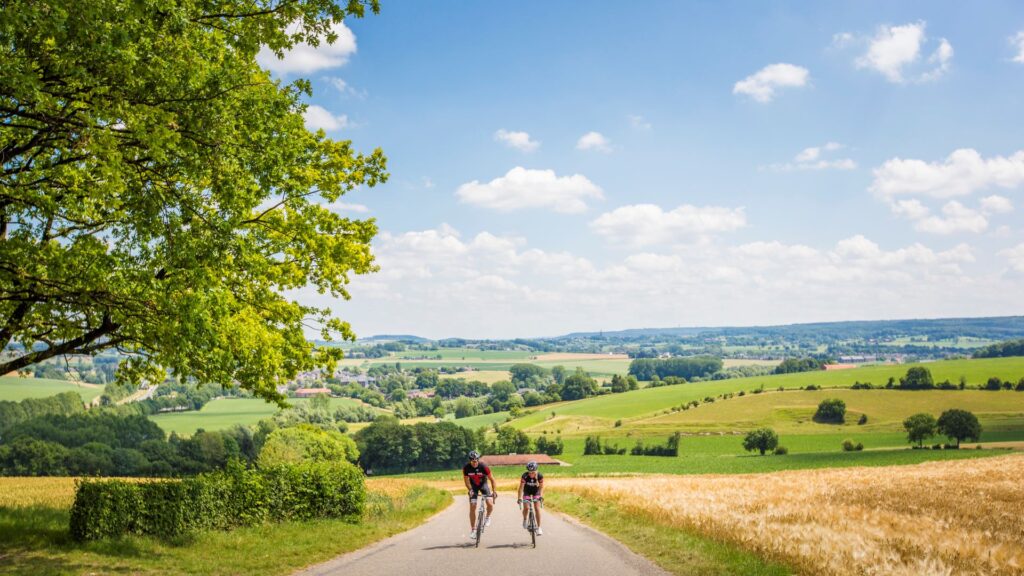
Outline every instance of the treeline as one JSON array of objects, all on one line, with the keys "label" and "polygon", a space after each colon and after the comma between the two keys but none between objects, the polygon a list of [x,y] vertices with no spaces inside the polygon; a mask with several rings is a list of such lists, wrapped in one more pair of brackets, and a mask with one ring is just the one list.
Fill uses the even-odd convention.
[{"label": "treeline", "polygon": [[134,414],[126,415],[111,411],[93,411],[69,415],[50,414],[22,421],[18,426],[7,428],[0,446],[0,475],[15,476],[175,476],[222,469],[232,457],[252,462],[258,453],[259,443],[251,430],[241,426],[222,431],[208,432],[201,430],[188,439],[173,434],[168,438],[162,429],[143,415]]},{"label": "treeline", "polygon": [[651,380],[656,376],[661,379],[669,377],[683,378],[687,380],[693,380],[697,378],[706,378],[722,370],[723,363],[720,358],[708,356],[696,356],[694,357],[670,358],[665,359],[639,358],[635,359],[630,363],[629,374],[642,381]]},{"label": "treeline", "polygon": [[69,391],[45,398],[28,398],[19,402],[7,401],[0,401],[0,444],[7,438],[7,432],[23,422],[36,418],[49,415],[68,415],[81,413],[85,411],[84,405],[78,393]]},{"label": "treeline", "polygon": [[[629,455],[640,456],[652,456],[675,457],[679,455],[679,446],[681,439],[681,434],[677,432],[670,436],[664,445],[658,444],[645,445],[642,439],[638,439],[633,448],[629,450]],[[626,455],[626,449],[607,442],[602,442],[600,436],[586,436],[584,446],[584,455]]]},{"label": "treeline", "polygon": [[814,358],[806,357],[804,358],[787,358],[782,362],[773,370],[772,374],[784,374],[824,370],[824,362]]},{"label": "treeline", "polygon": [[372,424],[356,433],[354,437],[358,448],[360,465],[369,473],[398,473],[446,470],[460,467],[466,463],[466,455],[471,449],[486,454],[531,453],[540,452],[552,455],[560,455],[564,447],[560,437],[550,440],[544,435],[534,442],[522,431],[506,427],[498,428],[494,441],[487,439],[485,427],[474,431],[450,422],[420,423],[406,426],[393,417],[383,416],[377,418]]},{"label": "treeline", "polygon": [[976,350],[973,354],[973,358],[992,358],[1001,357],[1024,356],[1024,339],[1007,341],[994,344]]}]

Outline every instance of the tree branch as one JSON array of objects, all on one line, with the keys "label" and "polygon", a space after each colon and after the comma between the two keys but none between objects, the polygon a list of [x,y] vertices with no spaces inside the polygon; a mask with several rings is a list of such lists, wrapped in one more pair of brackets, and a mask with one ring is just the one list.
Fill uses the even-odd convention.
[{"label": "tree branch", "polygon": [[55,356],[71,353],[77,353],[81,349],[94,351],[100,348],[99,346],[87,346],[102,337],[119,329],[120,325],[113,322],[109,315],[105,314],[100,326],[78,337],[41,351],[26,354],[4,363],[0,363],[0,375],[20,370],[26,367],[46,360]]}]

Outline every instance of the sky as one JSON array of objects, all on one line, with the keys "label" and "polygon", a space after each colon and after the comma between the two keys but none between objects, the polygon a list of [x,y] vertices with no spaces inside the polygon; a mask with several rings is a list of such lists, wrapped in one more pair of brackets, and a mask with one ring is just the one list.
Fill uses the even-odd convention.
[{"label": "sky", "polygon": [[1024,315],[1024,5],[1019,2],[539,2],[464,2],[385,0],[380,15],[345,21],[333,46],[299,47],[280,59],[262,52],[258,60],[284,82],[307,77],[315,89],[305,114],[307,125],[366,152],[380,146],[388,157],[389,182],[353,191],[330,207],[353,218],[375,218],[380,230],[373,247],[380,271],[351,279],[349,301],[303,289],[292,295],[304,303],[330,307],[362,337],[379,334],[477,338],[545,337],[571,332],[650,327],[767,325],[825,321]]}]

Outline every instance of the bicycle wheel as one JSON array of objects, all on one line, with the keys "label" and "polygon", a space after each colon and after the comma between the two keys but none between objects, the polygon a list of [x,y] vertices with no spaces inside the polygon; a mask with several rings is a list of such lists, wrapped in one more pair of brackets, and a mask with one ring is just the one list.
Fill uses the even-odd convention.
[{"label": "bicycle wheel", "polygon": [[482,499],[482,500],[478,505],[478,509],[476,527],[476,532],[475,547],[479,547],[484,529],[486,500]]},{"label": "bicycle wheel", "polygon": [[534,509],[534,505],[531,501],[529,512],[529,518],[528,523],[531,540],[532,547],[535,548],[536,546],[536,522]]}]

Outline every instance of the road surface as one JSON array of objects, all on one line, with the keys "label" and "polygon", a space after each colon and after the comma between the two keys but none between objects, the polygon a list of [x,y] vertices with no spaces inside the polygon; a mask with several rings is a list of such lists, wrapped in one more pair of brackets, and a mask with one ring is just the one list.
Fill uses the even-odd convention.
[{"label": "road surface", "polygon": [[299,576],[439,576],[472,572],[496,576],[533,576],[552,575],[621,576],[646,575],[663,576],[667,573],[610,538],[578,523],[546,510],[543,516],[544,536],[538,536],[537,548],[530,547],[529,533],[522,528],[522,519],[513,494],[503,494],[498,498],[490,527],[485,530],[479,549],[469,537],[468,504],[465,496],[457,497],[455,503],[421,526],[370,546],[300,572]]}]

